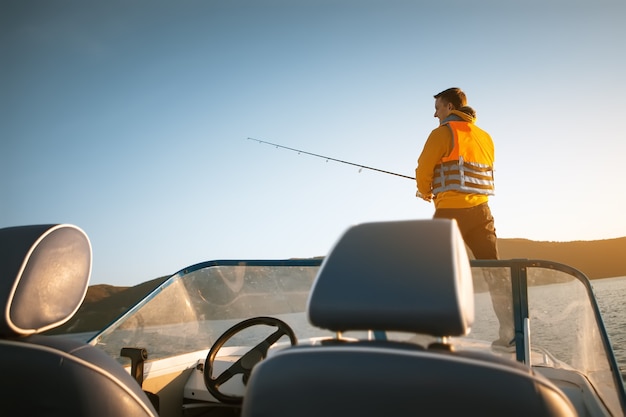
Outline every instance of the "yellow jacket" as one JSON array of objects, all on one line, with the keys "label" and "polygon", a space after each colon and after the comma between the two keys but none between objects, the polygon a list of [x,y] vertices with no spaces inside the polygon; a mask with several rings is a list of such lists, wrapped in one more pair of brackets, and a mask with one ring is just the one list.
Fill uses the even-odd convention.
[{"label": "yellow jacket", "polygon": [[[447,160],[454,148],[454,140],[451,129],[445,121],[459,121],[474,124],[475,118],[461,111],[454,110],[451,115],[437,128],[432,131],[427,140],[418,161],[418,165],[415,171],[418,191],[425,196],[433,196],[433,180],[435,168],[445,160]],[[467,208],[479,205],[488,201],[488,196],[483,193],[474,193],[456,190],[449,190],[438,193],[434,197],[435,208]],[[490,160],[492,167],[494,158],[493,143],[487,133],[475,127],[481,132],[487,154],[486,158]]]}]

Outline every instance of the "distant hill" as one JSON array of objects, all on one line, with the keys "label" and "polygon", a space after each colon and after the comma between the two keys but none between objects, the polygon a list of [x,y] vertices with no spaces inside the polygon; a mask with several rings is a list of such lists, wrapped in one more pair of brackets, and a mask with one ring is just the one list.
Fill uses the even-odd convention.
[{"label": "distant hill", "polygon": [[499,254],[502,259],[510,259],[519,258],[548,260],[566,264],[579,270],[592,279],[626,276],[626,237],[612,239],[588,241],[557,242],[541,241],[535,241],[523,239],[498,239]]},{"label": "distant hill", "polygon": [[103,328],[127,311],[131,307],[168,278],[170,276],[163,276],[132,287],[123,287],[104,284],[93,285],[88,288],[86,296],[83,303],[74,317],[62,326],[49,332],[50,334],[78,333],[95,331]]},{"label": "distant hill", "polygon": [[[524,239],[499,239],[498,244],[501,259],[512,259],[519,258],[547,260],[567,264],[580,270],[591,279],[626,276],[626,237],[613,239],[590,241],[557,242],[535,241]],[[95,331],[104,327],[125,312],[148,293],[162,283],[168,276],[163,276],[132,287],[120,287],[103,284],[90,286],[85,299],[76,315],[65,325],[50,332],[55,334],[62,333],[74,333]]]}]

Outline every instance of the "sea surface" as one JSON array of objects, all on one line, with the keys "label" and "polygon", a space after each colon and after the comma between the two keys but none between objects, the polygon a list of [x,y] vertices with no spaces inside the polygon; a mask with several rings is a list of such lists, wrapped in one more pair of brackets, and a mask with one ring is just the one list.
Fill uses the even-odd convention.
[{"label": "sea surface", "polygon": [[615,353],[617,361],[623,376],[626,375],[626,276],[620,277],[591,280],[591,283],[594,290],[607,332]]}]

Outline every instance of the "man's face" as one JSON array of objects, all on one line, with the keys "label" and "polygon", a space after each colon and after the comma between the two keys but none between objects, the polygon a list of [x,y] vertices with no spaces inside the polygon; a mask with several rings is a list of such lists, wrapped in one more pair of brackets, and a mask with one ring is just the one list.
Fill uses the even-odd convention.
[{"label": "man's face", "polygon": [[438,118],[441,124],[442,121],[449,116],[451,112],[454,108],[452,104],[447,102],[443,101],[441,97],[435,99],[435,110],[434,117]]}]

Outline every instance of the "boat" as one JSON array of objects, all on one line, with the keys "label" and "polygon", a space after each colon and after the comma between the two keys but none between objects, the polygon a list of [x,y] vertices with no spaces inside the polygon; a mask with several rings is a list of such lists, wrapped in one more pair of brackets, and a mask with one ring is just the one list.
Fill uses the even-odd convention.
[{"label": "boat", "polygon": [[[324,258],[265,260],[211,260],[186,267],[170,277],[107,326],[85,341],[44,334],[73,318],[84,298],[91,273],[91,246],[87,235],[77,226],[65,224],[20,226],[0,229],[0,296],[5,305],[0,328],[0,406],[2,415],[125,416],[407,416],[412,415],[563,416],[625,416],[626,396],[623,381],[590,282],[582,272],[561,263],[536,259],[470,260],[455,220],[436,219],[373,222],[349,226]],[[505,297],[494,296],[493,276],[506,285]],[[513,336],[507,343],[501,343],[504,330]],[[508,320],[496,315],[496,311],[508,311]]]}]

